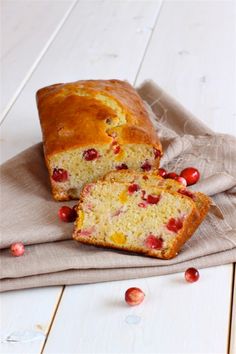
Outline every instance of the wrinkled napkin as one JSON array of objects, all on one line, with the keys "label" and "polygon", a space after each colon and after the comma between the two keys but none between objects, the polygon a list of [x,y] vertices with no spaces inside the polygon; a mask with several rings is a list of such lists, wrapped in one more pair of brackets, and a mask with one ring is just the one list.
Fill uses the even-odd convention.
[{"label": "wrinkled napkin", "polygon": [[[73,225],[65,223],[59,221],[57,213],[59,208],[62,204],[53,200],[51,195],[48,176],[43,157],[42,143],[37,144],[24,151],[5,163],[1,167],[1,200],[3,207],[1,211],[1,234],[0,249],[1,273],[0,290],[3,291],[44,286],[88,283],[154,276],[183,271],[190,266],[201,268],[236,262],[236,137],[224,134],[216,134],[170,97],[160,88],[151,81],[146,81],[137,90],[146,103],[149,114],[163,145],[164,155],[160,165],[170,171],[180,172],[185,167],[193,166],[201,170],[201,180],[191,189],[201,191],[211,196],[213,200],[213,205],[209,214],[190,240],[184,246],[178,256],[170,260],[162,260],[125,252],[99,248],[81,244],[71,239]],[[25,255],[21,257],[12,257],[9,252],[10,243],[21,241],[27,245]],[[74,205],[74,201],[63,204]]]}]

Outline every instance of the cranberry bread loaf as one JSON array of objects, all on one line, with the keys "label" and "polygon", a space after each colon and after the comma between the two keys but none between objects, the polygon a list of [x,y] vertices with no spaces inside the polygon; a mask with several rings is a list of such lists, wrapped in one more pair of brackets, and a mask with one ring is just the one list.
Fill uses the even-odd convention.
[{"label": "cranberry bread loaf", "polygon": [[59,200],[77,199],[84,184],[96,180],[110,171],[131,168],[135,170],[146,171],[158,168],[162,150],[161,145],[144,105],[140,97],[129,83],[117,80],[90,80],[88,81],[79,81],[72,83],[52,85],[41,89],[37,92],[37,102],[43,138],[45,160],[48,168],[54,199]]},{"label": "cranberry bread loaf", "polygon": [[144,191],[138,184],[134,183],[117,182],[105,180],[89,184],[85,186],[81,194],[81,198],[77,208],[78,217],[75,223],[75,227],[73,235],[74,239],[83,243],[131,251],[159,258],[168,259],[174,257],[187,239],[190,238],[199,224],[199,212],[193,200],[185,195],[146,183]]},{"label": "cranberry bread loaf", "polygon": [[189,190],[180,183],[172,179],[165,179],[160,176],[154,171],[150,173],[143,173],[131,170],[127,171],[112,171],[105,176],[104,175],[104,180],[113,182],[117,182],[134,183],[139,185],[143,189],[145,189],[145,186],[151,184],[157,187],[164,188],[171,191],[180,193],[189,197],[194,201],[199,212],[199,224],[205,216],[209,210],[211,203],[210,198],[204,194],[200,192],[193,192]]}]

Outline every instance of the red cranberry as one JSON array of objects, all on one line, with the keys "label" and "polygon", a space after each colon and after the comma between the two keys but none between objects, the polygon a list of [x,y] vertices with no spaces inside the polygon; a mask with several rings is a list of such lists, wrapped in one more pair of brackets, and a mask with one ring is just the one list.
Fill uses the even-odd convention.
[{"label": "red cranberry", "polygon": [[124,170],[128,169],[128,167],[125,163],[121,163],[123,164],[116,166],[116,170]]},{"label": "red cranberry", "polygon": [[119,145],[116,145],[115,147],[114,145],[113,152],[114,150],[114,154],[118,154],[119,153],[121,149]]},{"label": "red cranberry", "polygon": [[59,209],[58,213],[60,220],[66,222],[74,222],[76,220],[77,214],[75,209],[67,206],[63,206]]},{"label": "red cranberry", "polygon": [[160,168],[158,172],[159,175],[164,178],[165,177],[167,173],[165,169],[161,168]]},{"label": "red cranberry", "polygon": [[180,176],[186,179],[188,187],[190,185],[192,185],[199,181],[200,175],[199,171],[195,168],[191,167],[188,167],[181,171]]},{"label": "red cranberry", "polygon": [[153,149],[155,158],[156,159],[161,157],[161,151],[159,150],[154,147]]},{"label": "red cranberry", "polygon": [[184,188],[180,189],[179,188],[178,193],[179,193],[187,196],[193,199],[194,199],[194,194],[190,191]]},{"label": "red cranberry", "polygon": [[146,238],[145,243],[145,244],[147,248],[156,249],[161,249],[163,245],[163,239],[161,238],[159,238],[151,234]]},{"label": "red cranberry", "polygon": [[125,292],[125,300],[128,305],[133,306],[138,305],[143,301],[145,296],[144,292],[141,289],[134,287],[130,288]]},{"label": "red cranberry", "polygon": [[86,185],[85,186],[83,189],[83,193],[84,195],[88,195],[91,191],[94,185],[94,183],[90,183]]},{"label": "red cranberry", "polygon": [[157,204],[159,202],[160,198],[160,196],[156,195],[148,195],[147,198],[147,203],[150,204]]},{"label": "red cranberry", "polygon": [[180,176],[177,177],[173,179],[177,180],[176,181],[180,183],[185,187],[187,186],[187,182],[185,178]]},{"label": "red cranberry", "polygon": [[183,223],[181,219],[180,218],[176,219],[172,218],[168,221],[167,225],[167,229],[176,233],[183,227]]},{"label": "red cranberry", "polygon": [[139,190],[140,188],[138,184],[133,184],[128,187],[128,192],[131,194]]},{"label": "red cranberry", "polygon": [[198,281],[200,275],[199,274],[198,270],[194,268],[188,268],[185,272],[185,277],[186,281],[192,283]]},{"label": "red cranberry", "polygon": [[83,156],[86,161],[91,161],[97,159],[99,156],[98,151],[96,149],[92,148],[90,149],[89,149],[85,151],[84,150]]},{"label": "red cranberry", "polygon": [[152,167],[150,163],[147,161],[145,161],[142,165],[141,167],[143,171],[150,171]]},{"label": "red cranberry", "polygon": [[63,182],[67,181],[69,176],[68,177],[68,172],[65,170],[60,168],[58,169],[59,168],[54,168],[52,176],[52,179],[56,182]]},{"label": "red cranberry", "polygon": [[141,203],[138,203],[138,206],[142,208],[146,208],[147,206],[147,204],[143,202],[139,202]]},{"label": "red cranberry", "polygon": [[13,256],[18,257],[23,255],[25,251],[24,244],[21,242],[15,242],[17,243],[13,243],[10,248],[10,251]]},{"label": "red cranberry", "polygon": [[146,192],[147,191],[143,190],[141,192],[141,198],[142,200],[146,200]]},{"label": "red cranberry", "polygon": [[95,226],[94,226],[90,227],[91,228],[81,230],[79,234],[81,236],[91,236],[95,231]]},{"label": "red cranberry", "polygon": [[174,179],[180,176],[177,175],[179,174],[177,174],[173,172],[169,172],[171,173],[167,173],[164,178]]}]

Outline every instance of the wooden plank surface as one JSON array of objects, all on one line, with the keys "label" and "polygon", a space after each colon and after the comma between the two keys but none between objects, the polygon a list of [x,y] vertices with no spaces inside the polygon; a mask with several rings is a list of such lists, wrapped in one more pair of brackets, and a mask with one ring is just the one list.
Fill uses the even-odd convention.
[{"label": "wooden plank surface", "polygon": [[[42,1],[20,0],[3,0],[0,5],[1,13],[2,40],[1,45],[0,59],[1,63],[2,82],[1,87],[1,112],[4,114],[12,103],[27,79],[33,70],[36,64],[43,54],[46,48],[63,22],[65,17],[73,4],[73,0],[46,0]],[[48,12],[51,16],[47,16]]]},{"label": "wooden plank surface", "polygon": [[[230,300],[231,288],[228,277],[231,271],[231,265],[200,270],[200,280],[196,283],[190,284],[185,281],[181,273],[168,276],[162,276],[144,279],[80,286],[71,286],[66,288],[49,337],[43,354],[66,353],[138,353],[207,353],[211,354],[218,353],[226,353],[227,347],[227,334],[229,309],[220,304]],[[142,305],[135,307],[130,307],[124,303],[124,294],[127,288],[138,285],[145,292],[146,296]]]},{"label": "wooden plank surface", "polygon": [[[236,32],[236,3],[232,1],[221,1],[217,2],[205,1],[201,2],[197,1],[180,2],[166,1],[163,6],[141,68],[136,81],[137,85],[147,78],[151,78],[214,130],[224,133],[236,134],[236,102],[235,98],[236,86],[236,43],[234,39]],[[236,353],[235,324],[236,298],[234,290],[233,304],[234,308],[232,318],[230,318],[230,308],[231,304],[229,295],[219,299],[219,306],[227,312],[229,319],[223,332],[217,331],[211,332],[212,328],[207,326],[206,336],[216,337],[215,333],[219,333],[220,340],[225,341],[230,330],[228,338],[231,344],[231,353]],[[233,265],[228,265],[225,270],[226,277],[231,285]],[[222,275],[218,268],[214,268],[213,275],[221,285]],[[209,319],[202,311],[202,318],[199,322],[204,327]],[[200,298],[196,305],[201,312],[201,303],[205,302],[204,298]],[[218,353],[227,353],[225,346],[223,350],[218,349]],[[221,321],[218,317],[218,326],[221,327]],[[195,321],[190,314],[189,321]],[[201,353],[207,352],[203,346]],[[194,338],[194,332],[189,336]]]},{"label": "wooden plank surface", "polygon": [[61,293],[61,287],[53,287],[55,288],[34,289],[2,293],[0,297],[1,314],[0,329],[1,342],[0,347],[0,353],[5,354],[12,353],[17,354],[40,353],[50,326],[51,320],[55,310],[56,305]]},{"label": "wooden plank surface", "polygon": [[214,130],[224,133],[236,134],[236,102],[235,98],[236,86],[236,43],[235,39],[236,33],[236,1],[166,1],[163,7],[142,67],[136,83],[140,83],[147,78],[152,78],[187,108],[206,123]]}]

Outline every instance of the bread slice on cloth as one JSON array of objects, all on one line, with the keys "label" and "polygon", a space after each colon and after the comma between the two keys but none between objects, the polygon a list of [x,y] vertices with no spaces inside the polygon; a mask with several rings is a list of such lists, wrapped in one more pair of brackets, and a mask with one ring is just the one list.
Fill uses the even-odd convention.
[{"label": "bread slice on cloth", "polygon": [[73,238],[83,243],[135,252],[158,258],[168,259],[176,256],[182,246],[192,235],[205,216],[207,207],[202,205],[200,201],[196,202],[193,198],[176,191],[177,187],[182,187],[178,182],[176,186],[174,181],[165,180],[160,177],[155,177],[150,174],[151,183],[148,179],[143,178],[145,174],[136,174],[131,172],[127,174],[117,172],[116,174],[106,176],[104,180],[86,185],[82,191],[80,201],[77,207],[78,218],[75,223]]}]

